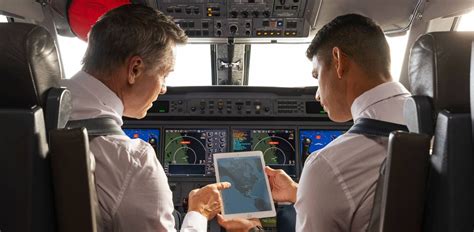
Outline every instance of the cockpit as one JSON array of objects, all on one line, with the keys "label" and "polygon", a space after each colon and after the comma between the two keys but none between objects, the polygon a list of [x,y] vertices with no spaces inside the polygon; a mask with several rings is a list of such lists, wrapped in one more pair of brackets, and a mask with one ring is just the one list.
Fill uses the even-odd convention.
[{"label": "cockpit", "polygon": [[[189,192],[217,181],[213,153],[261,151],[266,167],[283,170],[295,182],[299,182],[307,159],[350,130],[355,121],[332,122],[325,109],[315,98],[319,81],[312,77],[312,63],[305,55],[309,45],[319,30],[337,16],[352,13],[361,14],[373,19],[383,30],[390,48],[392,82],[401,82],[415,97],[407,113],[409,132],[421,134],[429,137],[406,137],[388,146],[387,154],[419,152],[425,155],[415,161],[424,163],[420,166],[414,165],[412,175],[419,174],[424,186],[412,191],[425,196],[418,202],[425,211],[418,214],[418,222],[411,231],[470,231],[474,229],[473,198],[457,192],[474,193],[473,178],[474,174],[471,120],[474,107],[474,53],[452,54],[447,61],[443,52],[468,40],[473,41],[472,46],[464,45],[460,51],[474,48],[474,3],[470,0],[404,0],[388,1],[366,0],[359,1],[287,0],[143,0],[0,0],[0,25],[31,24],[45,28],[57,48],[56,79],[69,79],[82,69],[82,60],[87,48],[88,32],[101,15],[124,4],[141,4],[160,11],[169,16],[187,34],[187,45],[179,45],[174,49],[175,61],[174,71],[166,77],[167,93],[158,97],[143,119],[123,117],[122,132],[130,138],[143,140],[151,146],[167,178],[178,226],[188,210]],[[0,196],[0,231],[67,231],[77,225],[67,220],[75,219],[70,198],[58,199],[59,194],[73,194],[66,189],[75,183],[51,177],[57,175],[74,175],[60,168],[63,161],[74,167],[67,158],[50,161],[49,155],[68,151],[69,142],[61,140],[79,135],[50,132],[66,126],[67,119],[60,119],[70,111],[70,105],[50,102],[68,100],[69,96],[62,92],[20,107],[8,104],[26,94],[13,95],[14,90],[2,87],[0,110],[0,127],[4,131],[1,144],[12,148],[0,156],[0,183],[8,187]],[[294,225],[295,212],[292,203],[275,203],[276,216],[260,220],[265,231],[296,231],[284,226]],[[9,133],[23,124],[35,129],[24,139],[39,142],[25,142],[32,150],[22,150],[21,134],[7,138]],[[25,74],[35,87],[42,74],[41,64],[34,63],[21,68],[34,70]],[[397,212],[396,204],[408,205],[413,202],[402,202],[386,189],[386,212]],[[82,169],[85,182],[69,190],[89,192],[94,180],[92,172]],[[397,226],[388,213],[378,231],[402,231],[411,225]],[[90,207],[76,217],[87,215],[88,219],[78,221],[94,225],[85,230],[96,231],[94,208]],[[438,153],[449,154],[449,173],[435,162]],[[452,120],[446,114],[462,114],[463,119],[450,127],[439,119]],[[0,58],[0,71],[9,69],[10,64],[16,64],[11,57]],[[215,219],[209,222],[208,231],[223,231]],[[454,130],[461,127],[467,130],[458,132],[466,138],[456,144]],[[10,45],[19,41],[1,41],[0,57]],[[403,170],[403,163],[411,160],[400,160],[387,170]],[[435,33],[429,42],[418,41],[426,33]],[[456,59],[469,65],[460,68],[448,62]],[[0,34],[13,32],[16,26],[0,28]],[[39,157],[41,162],[24,158],[15,160],[12,156]],[[426,205],[429,200],[443,202],[430,208]],[[88,144],[91,140],[78,131],[82,142]],[[447,222],[437,229],[433,227],[438,219]],[[88,146],[75,147],[76,152],[87,152]],[[394,186],[400,186],[396,175],[392,174]],[[18,92],[26,90],[22,81],[17,87]],[[439,182],[433,171],[441,168]],[[467,91],[447,88],[451,84],[457,88],[465,87]],[[455,36],[447,38],[436,33],[447,33]],[[411,144],[422,141],[428,148]],[[21,210],[15,211],[16,202],[21,202]],[[54,207],[61,204],[69,206],[62,209]],[[16,120],[25,116],[28,123]],[[27,183],[21,188],[12,183]],[[39,94],[43,89],[30,87]],[[92,162],[82,160],[84,167]],[[81,203],[97,200],[91,197]],[[439,185],[437,190],[424,190]],[[28,226],[20,225],[24,218]],[[451,212],[452,217],[442,218]],[[429,194],[435,191],[443,195]],[[429,97],[424,100],[415,96]]]}]

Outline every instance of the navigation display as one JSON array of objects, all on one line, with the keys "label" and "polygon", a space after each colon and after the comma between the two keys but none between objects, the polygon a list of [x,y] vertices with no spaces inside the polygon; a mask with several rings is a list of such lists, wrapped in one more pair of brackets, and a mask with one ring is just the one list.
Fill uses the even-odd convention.
[{"label": "navigation display", "polygon": [[123,129],[124,133],[129,137],[133,139],[137,138],[141,139],[146,142],[147,142],[157,151],[159,146],[160,130],[158,129],[133,129],[129,128],[127,129]]},{"label": "navigation display", "polygon": [[278,169],[283,169],[289,176],[296,176],[295,161],[295,129],[249,129],[241,128],[232,130],[233,151],[262,151],[266,165]]},{"label": "navigation display", "polygon": [[165,129],[164,136],[164,169],[166,174],[171,175],[214,175],[213,157],[211,156],[215,153],[227,152],[227,129]]},{"label": "navigation display", "polygon": [[301,150],[303,152],[308,152],[308,155],[314,152],[323,148],[328,144],[339,136],[346,132],[342,130],[300,130],[299,137],[300,138]]}]

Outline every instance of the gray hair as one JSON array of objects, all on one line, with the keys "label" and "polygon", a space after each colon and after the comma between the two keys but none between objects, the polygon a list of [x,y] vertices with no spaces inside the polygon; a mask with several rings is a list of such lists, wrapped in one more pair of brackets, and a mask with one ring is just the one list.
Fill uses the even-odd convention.
[{"label": "gray hair", "polygon": [[97,22],[93,25],[88,37],[88,46],[86,52],[82,61],[83,65],[83,70],[87,72],[112,73],[116,67],[124,64],[129,57],[134,56],[140,56],[148,67],[157,67],[162,68],[172,60],[169,55],[173,45],[186,43],[187,37],[182,29],[177,26],[173,21],[171,17],[165,15],[161,12],[145,6],[137,4],[127,4],[114,9],[101,16]]}]

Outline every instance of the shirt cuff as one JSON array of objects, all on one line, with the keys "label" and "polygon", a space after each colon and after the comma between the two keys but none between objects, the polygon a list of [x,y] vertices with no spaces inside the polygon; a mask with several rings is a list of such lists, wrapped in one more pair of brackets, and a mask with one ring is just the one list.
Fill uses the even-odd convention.
[{"label": "shirt cuff", "polygon": [[191,231],[206,232],[207,230],[207,218],[195,211],[191,211],[186,214],[181,229],[182,232]]}]

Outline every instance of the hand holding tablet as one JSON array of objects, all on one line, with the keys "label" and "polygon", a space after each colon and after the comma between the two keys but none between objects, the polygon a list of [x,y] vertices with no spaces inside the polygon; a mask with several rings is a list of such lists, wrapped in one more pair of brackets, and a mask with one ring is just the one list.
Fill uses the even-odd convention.
[{"label": "hand holding tablet", "polygon": [[219,153],[213,154],[217,182],[230,182],[232,187],[221,192],[223,201],[222,214],[225,219],[236,218],[259,218],[272,217],[276,215],[268,179],[264,171],[264,163],[262,151],[253,151],[249,152]]}]

